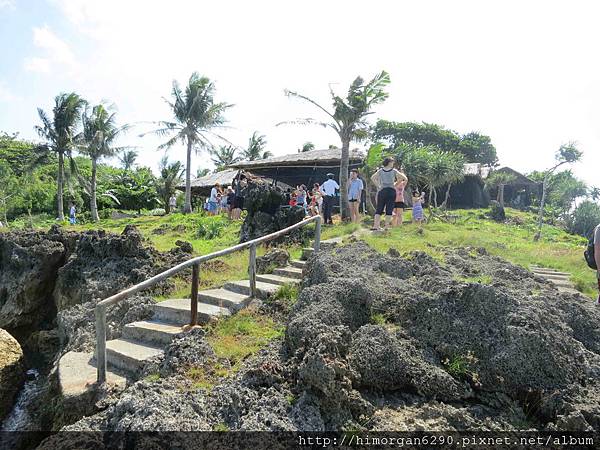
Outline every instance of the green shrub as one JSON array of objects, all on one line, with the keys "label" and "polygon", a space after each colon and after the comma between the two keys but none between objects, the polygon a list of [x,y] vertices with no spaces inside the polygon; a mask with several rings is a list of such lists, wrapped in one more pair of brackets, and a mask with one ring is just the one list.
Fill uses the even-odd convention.
[{"label": "green shrub", "polygon": [[573,234],[578,234],[585,237],[590,237],[594,229],[600,222],[600,205],[588,200],[586,200],[577,206],[571,215],[567,218],[566,222],[567,230]]},{"label": "green shrub", "polygon": [[198,226],[196,235],[200,239],[213,239],[219,237],[227,224],[226,220],[220,217],[202,217]]}]

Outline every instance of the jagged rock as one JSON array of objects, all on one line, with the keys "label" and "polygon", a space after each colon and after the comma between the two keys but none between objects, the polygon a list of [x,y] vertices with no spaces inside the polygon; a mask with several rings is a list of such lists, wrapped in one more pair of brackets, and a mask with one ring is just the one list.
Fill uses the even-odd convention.
[{"label": "jagged rock", "polygon": [[55,310],[50,293],[52,292],[59,267],[63,264],[69,252],[67,240],[60,234],[53,232],[10,232],[0,234],[0,327],[13,329],[18,327],[31,326],[37,326]]},{"label": "jagged rock", "polygon": [[15,398],[21,386],[24,379],[23,354],[21,347],[15,338],[10,335],[6,330],[0,328],[0,422],[8,414],[12,407]]},{"label": "jagged rock", "polygon": [[284,267],[288,264],[290,257],[289,253],[283,249],[274,248],[270,250],[263,256],[257,257],[256,262],[257,272],[261,274],[270,272],[275,268]]},{"label": "jagged rock", "polygon": [[[300,207],[290,207],[282,208],[284,201],[284,195],[281,189],[262,183],[250,182],[244,191],[244,207],[248,211],[240,231],[240,242],[245,242],[277,231],[299,222],[305,218],[305,210]],[[283,237],[270,242],[300,242],[309,238],[310,232],[306,229],[295,230]]]}]

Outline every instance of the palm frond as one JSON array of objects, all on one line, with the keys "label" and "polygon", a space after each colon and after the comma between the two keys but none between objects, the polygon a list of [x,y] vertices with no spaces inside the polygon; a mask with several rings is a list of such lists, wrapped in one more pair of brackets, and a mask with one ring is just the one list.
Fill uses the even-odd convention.
[{"label": "palm frond", "polygon": [[333,114],[332,114],[326,109],[315,101],[306,96],[296,92],[285,89],[284,92],[286,96],[291,97],[297,98],[303,100],[312,104],[318,108],[330,117],[335,121],[336,119]]}]

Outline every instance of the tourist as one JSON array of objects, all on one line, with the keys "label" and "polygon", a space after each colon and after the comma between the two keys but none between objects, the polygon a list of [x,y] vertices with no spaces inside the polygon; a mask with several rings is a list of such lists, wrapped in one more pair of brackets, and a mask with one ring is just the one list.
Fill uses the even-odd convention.
[{"label": "tourist", "polygon": [[396,194],[394,212],[394,225],[399,226],[403,224],[403,214],[406,207],[404,200],[404,192],[405,188],[408,183],[408,179],[406,178],[398,181],[395,186]]},{"label": "tourist", "polygon": [[75,203],[70,203],[69,216],[69,221],[71,225],[77,224],[76,223],[76,208],[74,204]]},{"label": "tourist", "polygon": [[320,191],[323,196],[323,213],[324,223],[327,225],[333,225],[332,214],[335,200],[336,190],[339,190],[339,185],[334,179],[334,173],[328,173],[327,176],[328,179],[320,186]]},{"label": "tourist", "polygon": [[320,212],[320,205],[322,201],[322,197],[319,191],[320,186],[319,183],[314,183],[312,192],[310,196],[309,213],[312,216],[318,215]]},{"label": "tourist", "polygon": [[595,227],[593,234],[594,251],[593,253],[597,268],[597,282],[599,293],[597,300],[597,304],[600,305],[600,265],[597,263],[600,263],[600,224]]},{"label": "tourist", "polygon": [[415,190],[412,194],[412,202],[413,204],[412,209],[412,213],[413,221],[419,225],[419,229],[422,229],[422,225],[424,218],[423,204],[425,195],[424,191],[419,194],[419,192]]},{"label": "tourist", "polygon": [[362,196],[362,192],[364,188],[364,185],[362,181],[358,176],[358,169],[352,169],[350,173],[350,179],[348,185],[348,198],[351,222],[356,223],[360,223],[360,216],[359,209],[360,203]]},{"label": "tourist", "polygon": [[396,191],[395,187],[397,182],[401,180],[407,181],[406,176],[394,168],[394,159],[391,157],[386,157],[383,161],[383,167],[377,170],[371,178],[378,190],[377,197],[377,206],[372,231],[381,231],[381,216],[385,209],[386,214],[385,227],[387,229],[391,226],[396,197]]},{"label": "tourist", "polygon": [[208,202],[208,215],[209,215],[213,216],[217,214],[219,201],[219,194],[220,184],[216,182],[211,190],[210,195]]},{"label": "tourist", "polygon": [[245,188],[247,184],[246,177],[243,175],[241,175],[235,184],[234,191],[235,194],[233,206],[232,217],[233,220],[237,220],[241,219],[241,214],[243,209],[244,203],[243,189]]},{"label": "tourist", "polygon": [[232,221],[233,213],[235,196],[235,192],[231,186],[230,185],[227,189],[227,194],[226,198],[227,208],[228,218]]},{"label": "tourist", "polygon": [[223,213],[228,211],[227,200],[227,193],[225,188],[222,188],[219,193],[219,199],[220,213]]},{"label": "tourist", "polygon": [[171,213],[175,212],[176,208],[177,198],[174,192],[170,197],[169,200],[169,212]]},{"label": "tourist", "polygon": [[305,211],[306,214],[306,209],[307,197],[306,186],[303,184],[297,187],[297,205],[302,207]]},{"label": "tourist", "polygon": [[297,206],[298,202],[297,201],[297,192],[295,191],[294,190],[291,194],[290,200],[289,202],[289,206],[293,207]]}]

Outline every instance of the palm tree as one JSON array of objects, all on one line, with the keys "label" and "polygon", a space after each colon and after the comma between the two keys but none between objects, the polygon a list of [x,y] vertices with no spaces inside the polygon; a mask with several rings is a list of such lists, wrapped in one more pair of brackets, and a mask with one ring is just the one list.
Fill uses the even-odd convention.
[{"label": "palm tree", "polygon": [[499,171],[492,171],[488,176],[485,181],[485,185],[488,189],[493,187],[497,187],[497,197],[496,199],[502,208],[504,208],[504,189],[505,185],[509,184],[514,181],[515,181],[516,177],[515,175],[507,172]]},{"label": "palm tree", "polygon": [[537,228],[537,232],[534,236],[534,241],[540,240],[543,220],[544,209],[548,183],[550,177],[555,170],[562,165],[575,162],[580,160],[582,156],[582,152],[577,149],[577,145],[574,141],[561,145],[555,156],[556,163],[554,166],[547,170],[542,183],[542,195],[540,203]]},{"label": "palm tree", "polygon": [[124,170],[128,171],[135,167],[135,162],[138,156],[138,152],[131,150],[124,150],[119,157],[119,161]]},{"label": "palm tree", "polygon": [[333,102],[334,111],[332,113],[312,99],[299,93],[287,90],[285,92],[287,96],[294,97],[305,101],[316,107],[329,118],[327,123],[310,118],[307,118],[285,123],[308,125],[316,125],[331,128],[337,133],[341,141],[340,186],[342,218],[348,218],[348,197],[347,186],[349,162],[349,148],[351,140],[364,140],[368,135],[368,126],[366,119],[374,105],[381,103],[387,99],[388,95],[384,90],[385,86],[389,84],[390,80],[388,73],[383,71],[367,83],[359,76],[353,81],[345,98],[339,96],[330,91]]},{"label": "palm tree", "polygon": [[72,153],[80,119],[80,114],[86,103],[77,93],[61,93],[55,99],[55,105],[52,112],[53,114],[52,119],[40,108],[38,108],[38,114],[42,123],[42,126],[35,126],[35,130],[46,142],[46,150],[56,153],[58,157],[57,196],[57,205],[58,219],[64,222],[63,192],[65,172],[64,164],[66,156],[72,161]]},{"label": "palm tree", "polygon": [[92,164],[91,177],[89,188],[91,217],[93,221],[99,221],[97,202],[97,164],[100,159],[106,157],[111,158],[124,149],[113,146],[117,138],[130,127],[126,125],[118,127],[115,120],[116,113],[112,109],[112,107],[99,104],[90,109],[86,107],[82,115],[83,132],[81,136],[79,148],[80,152],[89,156]]},{"label": "palm tree", "polygon": [[196,172],[196,178],[200,178],[205,176],[210,173],[210,169],[206,168],[198,168]]},{"label": "palm tree", "polygon": [[265,135],[259,135],[257,131],[255,131],[249,140],[248,148],[242,151],[242,158],[245,160],[252,161],[262,159],[266,159],[272,156],[272,154],[269,150],[263,150],[267,143]]},{"label": "palm tree", "polygon": [[220,171],[224,170],[228,166],[236,162],[240,161],[240,157],[236,153],[236,147],[229,145],[220,146],[216,149],[210,150],[211,159],[216,167],[216,171]]},{"label": "palm tree", "polygon": [[178,161],[171,163],[170,164],[166,155],[161,160],[159,166],[160,172],[160,176],[157,181],[157,190],[158,194],[165,206],[165,211],[168,215],[170,212],[170,198],[176,191],[176,187],[181,182],[182,176],[185,171],[185,167]]},{"label": "palm tree", "polygon": [[315,149],[315,145],[312,142],[308,141],[306,142],[305,142],[299,152],[306,152],[311,151]]},{"label": "palm tree", "polygon": [[225,103],[214,103],[215,86],[209,79],[193,72],[184,91],[175,79],[172,83],[171,100],[164,99],[172,110],[174,117],[172,121],[161,121],[157,123],[161,128],[153,132],[161,136],[171,136],[168,141],[158,147],[161,149],[167,149],[179,142],[186,144],[187,148],[186,171],[186,180],[184,213],[192,212],[191,199],[191,162],[192,150],[213,149],[209,136],[213,136],[226,141],[223,137],[213,132],[214,128],[222,128],[225,122],[223,113],[233,105]]}]

